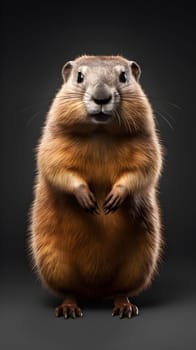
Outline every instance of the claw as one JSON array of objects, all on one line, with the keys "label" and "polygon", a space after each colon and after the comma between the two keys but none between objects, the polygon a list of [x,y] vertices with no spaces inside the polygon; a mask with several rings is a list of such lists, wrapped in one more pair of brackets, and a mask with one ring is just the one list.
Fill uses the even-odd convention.
[{"label": "claw", "polygon": [[124,314],[124,308],[122,308],[124,307],[120,308],[119,317],[122,318],[123,318]]},{"label": "claw", "polygon": [[78,202],[86,211],[91,213],[94,214],[98,214],[97,210],[99,209],[97,204],[96,199],[93,193],[92,193],[87,185],[81,185],[74,189],[74,194]]},{"label": "claw", "polygon": [[103,208],[104,212],[106,215],[117,210],[123,202],[127,196],[128,195],[128,191],[126,187],[117,185],[119,186],[113,187],[113,188],[109,194],[107,195],[103,205]]},{"label": "claw", "polygon": [[94,215],[96,214],[99,215],[100,214],[98,206],[93,206],[89,207],[84,207],[85,211]]},{"label": "claw", "polygon": [[63,303],[55,309],[55,313],[56,317],[58,317],[63,316],[65,320],[71,317],[72,319],[76,319],[77,315],[79,317],[83,317],[83,314],[81,310],[77,305],[76,303],[65,302]]},{"label": "claw", "polygon": [[74,310],[72,310],[71,315],[74,320],[76,318],[76,314]]},{"label": "claw", "polygon": [[122,318],[127,317],[129,319],[133,316],[139,315],[138,314],[138,310],[137,306],[129,302],[117,302],[115,306],[112,313],[112,316],[119,315],[119,318],[122,319]]},{"label": "claw", "polygon": [[60,313],[60,308],[58,306],[55,310],[55,313],[56,317],[60,317],[61,311]]},{"label": "claw", "polygon": [[76,312],[77,316],[82,317],[83,317],[83,314],[81,309],[79,308],[77,308]]},{"label": "claw", "polygon": [[127,316],[130,320],[132,313],[130,310],[127,315]]}]

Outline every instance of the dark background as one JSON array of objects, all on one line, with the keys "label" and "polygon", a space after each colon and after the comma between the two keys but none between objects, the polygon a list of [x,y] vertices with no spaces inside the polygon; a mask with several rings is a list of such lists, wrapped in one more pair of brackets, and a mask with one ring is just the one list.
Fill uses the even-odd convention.
[{"label": "dark background", "polygon": [[[114,3],[92,1],[88,3],[66,2],[60,4],[56,0],[53,4],[39,5],[35,8],[18,2],[14,5],[10,2],[1,7],[1,128],[1,265],[1,350],[57,349],[63,348],[74,349],[119,349],[123,347],[135,349],[194,349],[196,345],[196,337],[194,328],[196,307],[195,250],[196,237],[195,226],[195,179],[196,175],[195,150],[196,117],[195,112],[195,44],[196,40],[195,11],[188,2],[129,2],[122,1]],[[160,199],[163,212],[164,234],[166,243],[163,261],[160,267],[160,273],[149,290],[132,299],[140,307],[140,316],[131,320],[111,318],[112,302],[99,302],[95,303],[84,301],[83,306],[85,316],[83,320],[64,320],[55,318],[53,309],[60,300],[42,289],[36,276],[32,273],[26,247],[28,212],[32,199],[32,189],[35,172],[35,159],[34,150],[38,140],[46,113],[54,95],[61,84],[61,68],[66,61],[84,53],[89,54],[121,54],[130,59],[136,60],[142,68],[141,84],[148,95],[154,108],[162,141],[166,149],[165,163],[160,188]]]}]

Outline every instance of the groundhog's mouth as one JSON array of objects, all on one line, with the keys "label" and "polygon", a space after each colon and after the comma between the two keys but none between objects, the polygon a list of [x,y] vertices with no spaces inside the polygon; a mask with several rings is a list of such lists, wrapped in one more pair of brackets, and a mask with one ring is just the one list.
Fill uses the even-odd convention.
[{"label": "groundhog's mouth", "polygon": [[91,118],[94,123],[106,123],[110,121],[112,117],[112,115],[103,113],[101,112],[102,113],[92,114],[90,116]]}]

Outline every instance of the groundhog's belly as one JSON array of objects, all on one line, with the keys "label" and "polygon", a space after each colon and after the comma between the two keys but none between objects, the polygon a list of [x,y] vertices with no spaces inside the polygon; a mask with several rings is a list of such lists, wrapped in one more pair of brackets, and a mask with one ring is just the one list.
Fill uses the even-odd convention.
[{"label": "groundhog's belly", "polygon": [[[90,282],[94,283],[94,282],[102,284],[111,281],[122,264],[126,253],[130,252],[135,239],[131,240],[131,235],[133,238],[131,223],[126,222],[121,212],[106,216],[102,214],[96,217],[91,217],[88,221],[88,223],[84,222],[81,226],[81,243],[79,246],[76,241],[73,250],[77,263],[77,267],[83,279]],[[128,244],[129,249],[126,248]]]},{"label": "groundhog's belly", "polygon": [[91,214],[83,213],[82,217],[78,216],[74,216],[74,221],[69,223],[68,231],[65,223],[64,234],[64,241],[59,237],[58,244],[60,248],[59,257],[63,254],[61,263],[69,266],[72,273],[71,279],[67,281],[67,275],[64,276],[66,290],[67,285],[83,295],[90,296],[112,295],[113,292],[120,290],[130,291],[137,289],[140,284],[143,283],[148,273],[148,269],[152,264],[152,251],[150,251],[150,244],[148,234],[142,233],[137,230],[137,226],[133,224],[127,213],[123,213],[124,206],[122,209],[115,213],[108,215],[91,216]]},{"label": "groundhog's belly", "polygon": [[[143,245],[148,242],[141,241],[137,231],[137,226],[133,224],[129,215],[127,206],[123,206],[117,212],[109,215],[100,214],[96,216],[86,213],[82,210],[75,211],[71,208],[65,207],[64,214],[61,222],[63,226],[60,231],[62,232],[56,236],[56,249],[55,256],[59,255],[59,260],[62,266],[58,266],[63,270],[63,265],[69,266],[72,273],[71,281],[73,280],[74,287],[78,288],[85,293],[95,294],[95,289],[98,294],[106,290],[110,290],[117,280],[117,278],[127,271],[129,276],[129,281],[127,281],[125,276],[124,286],[128,288],[132,280],[134,283],[134,273],[136,273],[136,263],[141,271],[139,264],[145,265],[145,261],[149,257],[142,255]],[[65,274],[65,287],[67,284],[67,277]],[[123,287],[122,279],[121,281],[121,287]],[[143,258],[144,262],[139,261]],[[148,247],[146,246],[146,252]]]},{"label": "groundhog's belly", "polygon": [[38,205],[36,234],[34,236],[34,248],[37,259],[38,266],[44,280],[56,290],[63,290],[70,289],[75,290],[79,293],[89,296],[99,294],[108,295],[119,288],[130,289],[139,282],[144,275],[144,267],[151,263],[153,253],[151,248],[152,244],[152,238],[143,228],[141,231],[139,224],[134,222],[130,214],[129,199],[116,212],[106,215],[102,213],[99,215],[93,215],[84,211],[79,205],[73,196],[65,196],[58,200],[51,200],[50,195],[47,199],[44,195],[44,201]]}]

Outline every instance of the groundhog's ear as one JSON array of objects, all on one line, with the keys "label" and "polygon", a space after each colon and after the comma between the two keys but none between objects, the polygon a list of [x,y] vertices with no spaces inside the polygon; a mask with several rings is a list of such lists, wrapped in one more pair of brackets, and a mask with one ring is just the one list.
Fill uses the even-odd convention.
[{"label": "groundhog's ear", "polygon": [[139,65],[134,61],[129,61],[130,66],[132,71],[133,76],[135,77],[136,81],[139,81],[141,74],[141,69]]},{"label": "groundhog's ear", "polygon": [[73,61],[70,61],[66,63],[63,67],[61,73],[62,73],[62,77],[63,77],[65,83],[68,79],[70,74],[73,67]]}]

